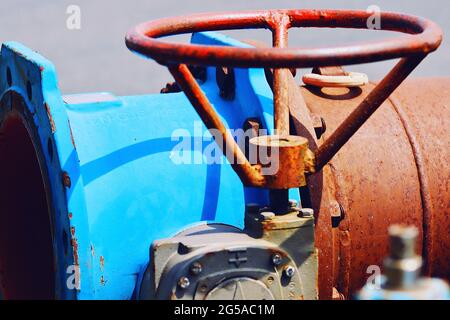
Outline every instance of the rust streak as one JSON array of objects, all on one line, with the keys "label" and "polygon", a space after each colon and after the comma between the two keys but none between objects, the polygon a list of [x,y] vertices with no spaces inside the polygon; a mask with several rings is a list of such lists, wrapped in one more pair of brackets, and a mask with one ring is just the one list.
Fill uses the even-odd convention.
[{"label": "rust streak", "polygon": [[63,172],[63,174],[62,178],[64,187],[71,188],[71,179],[68,173],[67,172]]},{"label": "rust streak", "polygon": [[78,241],[76,237],[75,236],[75,227],[71,227],[71,234],[72,238],[71,240],[71,244],[73,251],[74,265],[79,266],[78,244]]},{"label": "rust streak", "polygon": [[100,268],[103,273],[104,268],[105,260],[103,256],[100,256]]},{"label": "rust streak", "polygon": [[49,105],[46,103],[44,103],[44,106],[46,110],[48,118],[50,122],[51,130],[52,133],[55,133],[56,131],[56,126],[51,113]]},{"label": "rust streak", "polygon": [[76,148],[76,146],[72,130],[70,122],[70,120],[68,120],[68,124],[69,128],[71,141],[74,148],[75,150]]}]

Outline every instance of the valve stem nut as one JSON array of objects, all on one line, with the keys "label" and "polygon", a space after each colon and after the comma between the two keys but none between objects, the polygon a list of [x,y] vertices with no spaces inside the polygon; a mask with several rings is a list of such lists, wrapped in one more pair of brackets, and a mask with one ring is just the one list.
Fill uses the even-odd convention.
[{"label": "valve stem nut", "polygon": [[390,254],[384,261],[384,273],[386,277],[385,288],[396,288],[407,289],[415,286],[420,275],[422,264],[422,258],[414,252],[418,235],[417,227],[397,225],[393,225],[389,227],[390,247]]},{"label": "valve stem nut", "polygon": [[417,228],[411,226],[393,225],[389,227],[390,247],[390,256],[394,259],[402,259],[411,258],[416,256],[415,249],[417,240],[418,232]]}]

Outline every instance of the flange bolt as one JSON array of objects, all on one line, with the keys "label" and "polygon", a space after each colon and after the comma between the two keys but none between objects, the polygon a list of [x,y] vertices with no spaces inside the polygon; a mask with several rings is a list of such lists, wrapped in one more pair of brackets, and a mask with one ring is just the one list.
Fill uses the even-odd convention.
[{"label": "flange bolt", "polygon": [[180,278],[178,282],[179,287],[183,289],[187,289],[190,285],[190,279],[184,276]]},{"label": "flange bolt", "polygon": [[216,81],[220,91],[220,95],[223,99],[228,100],[233,100],[235,97],[235,77],[234,70],[233,68],[225,67],[219,67],[219,65],[216,69]]},{"label": "flange bolt", "polygon": [[203,269],[202,264],[198,262],[194,262],[191,266],[190,271],[193,275],[197,275],[201,273]]},{"label": "flange bolt", "polygon": [[295,269],[294,267],[289,265],[290,266],[288,266],[284,269],[284,273],[287,277],[291,278],[293,277],[295,273]]},{"label": "flange bolt", "polygon": [[261,212],[260,215],[263,220],[270,220],[274,218],[275,217],[275,213],[268,211],[263,211],[265,212]]},{"label": "flange bolt", "polygon": [[301,216],[306,218],[307,217],[313,217],[314,215],[314,210],[310,208],[301,208],[300,211],[301,212]]},{"label": "flange bolt", "polygon": [[282,262],[282,256],[279,254],[277,253],[272,256],[272,261],[275,266],[277,266],[281,264]]}]

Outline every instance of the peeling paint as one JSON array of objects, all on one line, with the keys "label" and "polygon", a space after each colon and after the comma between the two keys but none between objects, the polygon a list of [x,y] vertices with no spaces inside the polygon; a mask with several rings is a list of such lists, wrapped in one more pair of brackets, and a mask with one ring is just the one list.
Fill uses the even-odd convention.
[{"label": "peeling paint", "polygon": [[63,185],[68,188],[71,188],[71,180],[69,174],[67,172],[63,172]]},{"label": "peeling paint", "polygon": [[102,256],[100,256],[100,268],[102,272],[103,272],[105,261],[104,257]]},{"label": "peeling paint", "polygon": [[72,238],[71,240],[71,244],[73,251],[73,253],[74,265],[79,266],[79,257],[78,250],[79,246],[78,245],[78,241],[76,237],[75,236],[75,227],[71,227],[71,234]]}]

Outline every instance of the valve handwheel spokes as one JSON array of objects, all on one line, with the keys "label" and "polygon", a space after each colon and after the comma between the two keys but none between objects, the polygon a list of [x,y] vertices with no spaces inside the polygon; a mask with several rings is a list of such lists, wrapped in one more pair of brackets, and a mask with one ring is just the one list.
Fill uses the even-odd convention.
[{"label": "valve handwheel spokes", "polygon": [[[127,34],[126,41],[128,48],[167,66],[177,82],[189,99],[208,129],[216,129],[222,134],[223,151],[244,184],[259,187],[266,187],[275,189],[297,187],[305,184],[304,174],[308,170],[307,159],[303,165],[294,165],[294,171],[302,170],[305,172],[285,172],[290,169],[289,159],[303,157],[308,158],[307,144],[301,143],[295,138],[289,135],[289,113],[287,85],[289,68],[308,68],[365,63],[400,58],[397,64],[336,130],[317,150],[312,171],[321,169],[340,149],[428,54],[438,48],[442,40],[442,31],[436,24],[423,18],[388,12],[381,13],[382,30],[402,32],[409,35],[388,40],[336,47],[316,48],[288,48],[288,29],[295,27],[330,27],[368,29],[367,22],[371,14],[363,11],[314,10],[271,10],[267,11],[233,12],[213,14],[208,13],[181,17],[161,19],[142,24],[134,28]],[[252,166],[227,130],[188,68],[186,64],[214,66],[274,68],[274,123],[277,135],[271,139],[263,139],[265,144],[274,141],[273,147],[278,147],[280,152],[280,172],[269,176],[262,175],[260,165]],[[247,28],[266,28],[272,31],[274,48],[242,48],[173,43],[160,40],[158,38],[172,35],[195,32]],[[294,176],[294,179],[285,179],[286,176]]]}]

